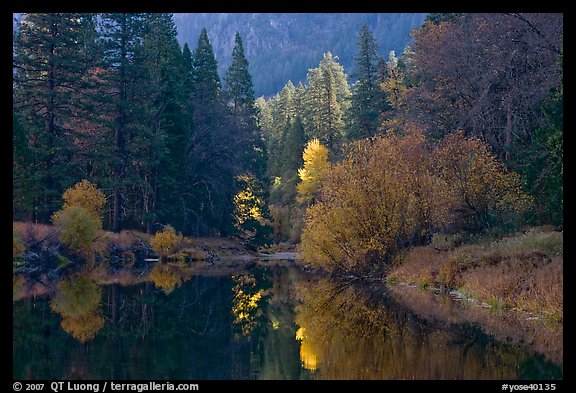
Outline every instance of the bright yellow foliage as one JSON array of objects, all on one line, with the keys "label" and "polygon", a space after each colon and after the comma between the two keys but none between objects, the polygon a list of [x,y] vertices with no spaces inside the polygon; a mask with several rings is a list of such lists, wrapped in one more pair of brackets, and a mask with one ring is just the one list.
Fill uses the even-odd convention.
[{"label": "bright yellow foliage", "polygon": [[239,180],[242,180],[246,187],[234,196],[235,212],[234,214],[237,221],[240,225],[251,219],[258,221],[262,221],[262,214],[261,207],[264,202],[256,196],[250,182],[250,179],[246,176],[241,176]]},{"label": "bright yellow foliage", "polygon": [[328,158],[329,150],[324,146],[320,142],[316,137],[308,142],[303,153],[304,166],[297,171],[301,181],[297,186],[298,195],[297,199],[301,202],[308,202],[315,198],[320,191],[321,187],[326,171],[329,167]]},{"label": "bright yellow foliage", "polygon": [[83,179],[82,181],[77,183],[73,188],[69,188],[63,195],[64,202],[63,210],[73,206],[81,206],[92,213],[97,217],[101,217],[103,208],[106,202],[106,199],[103,193],[87,180]]},{"label": "bright yellow foliage", "polygon": [[104,194],[88,181],[84,179],[73,187],[66,190],[63,195],[64,203],[63,208],[52,215],[51,219],[53,223],[60,231],[59,236],[60,240],[72,250],[89,255],[93,250],[93,242],[97,238],[102,227],[101,214],[106,201]]},{"label": "bright yellow foliage", "polygon": [[162,257],[169,256],[175,253],[181,244],[183,238],[181,234],[177,233],[173,227],[167,224],[164,229],[158,232],[151,238],[150,243],[155,252]]},{"label": "bright yellow foliage", "polygon": [[257,323],[257,320],[261,313],[259,309],[260,304],[259,304],[263,296],[263,291],[259,290],[255,291],[255,279],[251,276],[232,276],[233,281],[237,284],[233,288],[233,301],[232,312],[235,318],[234,323],[240,326],[243,335],[247,335],[253,330]]}]

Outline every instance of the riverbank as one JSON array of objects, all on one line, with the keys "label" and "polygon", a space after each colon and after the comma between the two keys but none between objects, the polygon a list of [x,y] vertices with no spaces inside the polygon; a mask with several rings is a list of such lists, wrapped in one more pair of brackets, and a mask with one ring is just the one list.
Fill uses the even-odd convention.
[{"label": "riverbank", "polygon": [[500,239],[479,239],[453,248],[447,237],[443,247],[436,242],[429,246],[413,248],[401,258],[401,262],[392,268],[386,279],[391,284],[402,283],[426,288],[439,289],[448,293],[455,293],[460,297],[477,301],[498,310],[503,309],[531,313],[534,317],[556,322],[563,322],[563,233],[542,227]]},{"label": "riverbank", "polygon": [[[58,238],[57,229],[52,225],[23,222],[13,222],[13,265],[15,272],[27,273],[36,271],[45,272],[76,265],[82,265],[90,258],[96,264],[104,263],[119,267],[123,266],[128,267],[139,266],[158,261],[159,257],[150,244],[152,235],[136,231],[124,230],[119,233],[115,233],[108,231],[102,231],[97,239],[92,243],[90,255],[84,255],[74,252],[62,245]],[[250,251],[237,239],[229,238],[199,238],[183,237],[180,243],[173,254],[169,256],[168,260],[181,262],[202,261],[212,264],[224,259],[236,258],[245,259],[254,259],[258,257],[258,253]]]}]

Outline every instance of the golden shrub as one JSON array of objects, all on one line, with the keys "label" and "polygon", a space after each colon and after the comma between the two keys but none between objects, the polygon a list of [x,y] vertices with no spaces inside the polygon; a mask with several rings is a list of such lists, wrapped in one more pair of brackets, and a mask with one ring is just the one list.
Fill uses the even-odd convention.
[{"label": "golden shrub", "polygon": [[359,142],[353,148],[347,160],[332,167],[327,171],[324,187],[318,203],[308,208],[306,223],[302,236],[302,250],[306,261],[323,265],[330,270],[360,270],[369,269],[382,261],[391,261],[395,251],[413,237],[421,236],[431,229],[432,224],[443,220],[447,206],[441,202],[446,188],[440,179],[435,178],[431,172],[429,162],[430,158],[425,149],[423,136],[415,132],[402,136],[380,137]]},{"label": "golden shrub", "polygon": [[162,257],[169,256],[173,254],[177,251],[181,244],[183,238],[181,234],[177,233],[173,227],[167,224],[164,229],[156,233],[150,240],[150,244],[156,253]]},{"label": "golden shrub", "polygon": [[449,136],[436,148],[427,147],[422,133],[410,127],[401,135],[390,134],[360,141],[353,145],[348,158],[326,170],[322,191],[316,204],[308,208],[305,228],[302,235],[301,248],[306,262],[321,265],[329,270],[357,271],[372,270],[390,263],[398,250],[427,241],[433,233],[453,224],[463,222],[475,228],[482,228],[508,214],[525,210],[530,206],[530,198],[523,192],[517,175],[508,171],[490,153],[486,145],[475,139],[467,139],[459,132]]}]

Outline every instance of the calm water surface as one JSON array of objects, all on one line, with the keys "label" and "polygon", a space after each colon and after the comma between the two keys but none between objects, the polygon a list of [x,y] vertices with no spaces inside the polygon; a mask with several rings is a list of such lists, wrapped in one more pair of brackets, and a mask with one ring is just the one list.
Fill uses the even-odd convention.
[{"label": "calm water surface", "polygon": [[190,379],[562,379],[562,328],[533,324],[527,327],[485,310],[478,310],[444,297],[400,287],[388,289],[381,284],[359,286],[335,283],[301,273],[298,269],[281,264],[198,274],[194,269],[159,264],[149,273],[124,270],[111,273],[102,268],[72,275],[57,282],[41,285],[14,278],[13,327],[13,379]]}]

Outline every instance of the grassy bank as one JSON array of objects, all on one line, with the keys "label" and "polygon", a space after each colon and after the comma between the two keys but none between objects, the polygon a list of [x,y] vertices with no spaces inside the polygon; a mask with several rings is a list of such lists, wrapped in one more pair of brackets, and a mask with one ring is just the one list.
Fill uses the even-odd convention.
[{"label": "grassy bank", "polygon": [[387,278],[390,283],[401,282],[418,285],[422,287],[435,286],[448,290],[456,290],[490,305],[495,308],[514,308],[528,311],[555,321],[563,321],[563,233],[544,228],[533,228],[528,231],[501,239],[480,239],[451,248],[448,239],[444,239],[447,246],[439,248],[437,241],[426,247],[416,247],[406,253],[398,264],[392,269]]},{"label": "grassy bank", "polygon": [[[31,222],[13,222],[13,252],[14,266],[19,267],[27,265],[47,265],[41,267],[46,269],[62,267],[71,262],[82,262],[87,256],[69,249],[63,245],[59,239],[57,228],[51,225],[30,223]],[[138,260],[159,258],[150,243],[152,235],[132,230],[124,230],[119,233],[107,231],[100,231],[98,238],[90,245],[91,254],[96,261],[117,261],[125,265],[130,265]],[[247,250],[238,240],[225,238],[200,238],[182,237],[174,251],[168,258],[174,260],[186,261],[195,260],[210,260],[247,254]]]}]

